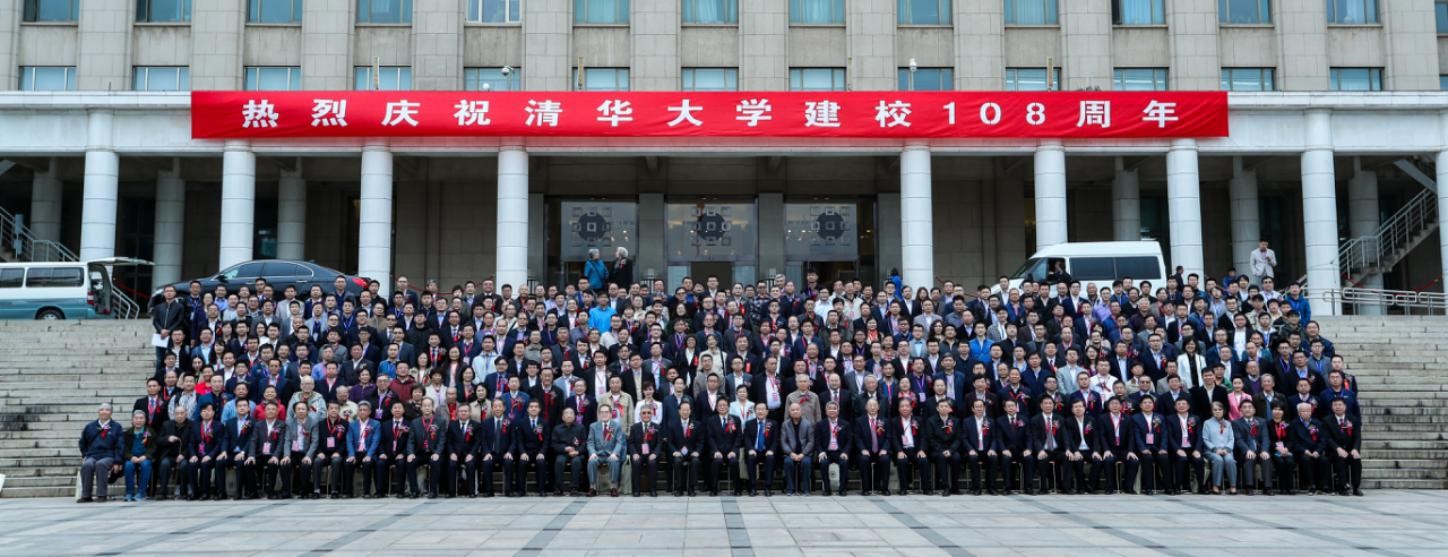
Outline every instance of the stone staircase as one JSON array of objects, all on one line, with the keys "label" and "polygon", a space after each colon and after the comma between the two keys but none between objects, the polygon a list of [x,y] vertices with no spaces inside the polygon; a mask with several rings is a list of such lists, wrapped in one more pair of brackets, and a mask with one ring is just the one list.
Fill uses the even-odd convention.
[{"label": "stone staircase", "polygon": [[1448,489],[1448,316],[1319,317],[1323,335],[1334,343],[1337,353],[1343,355],[1348,370],[1356,375],[1362,392],[1360,402],[1364,416],[1364,483],[1366,488],[1417,489]]},{"label": "stone staircase", "polygon": [[0,321],[0,474],[7,476],[0,497],[73,496],[79,460],[77,438],[84,423],[95,419],[95,410],[99,402],[110,401],[116,406],[115,419],[128,423],[131,404],[144,393],[144,379],[150,376],[155,357],[150,346],[151,325],[147,320]]}]

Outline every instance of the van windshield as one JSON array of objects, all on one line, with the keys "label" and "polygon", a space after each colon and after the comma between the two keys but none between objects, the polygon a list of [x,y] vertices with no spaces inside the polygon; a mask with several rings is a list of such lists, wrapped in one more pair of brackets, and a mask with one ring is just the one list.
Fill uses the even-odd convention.
[{"label": "van windshield", "polygon": [[1029,279],[1039,281],[1043,279],[1045,275],[1045,258],[1033,258],[1026,261],[1016,272],[1011,275],[1011,278],[1024,280]]}]

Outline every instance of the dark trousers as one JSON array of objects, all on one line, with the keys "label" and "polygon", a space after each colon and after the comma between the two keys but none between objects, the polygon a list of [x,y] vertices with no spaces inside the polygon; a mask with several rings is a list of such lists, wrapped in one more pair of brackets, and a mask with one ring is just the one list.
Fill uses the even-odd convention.
[{"label": "dark trousers", "polygon": [[[554,460],[554,475],[553,486],[555,490],[562,491],[566,485],[573,491],[581,490],[580,478],[584,465],[584,456],[581,452],[571,457],[565,453],[557,455]],[[564,475],[565,467],[570,471],[570,481],[565,483]]]},{"label": "dark trousers", "polygon": [[427,495],[436,496],[440,490],[440,486],[444,485],[443,478],[445,474],[445,456],[432,454],[424,452],[416,455],[414,459],[407,463],[407,477],[411,493],[420,495],[421,491],[418,480],[418,470],[424,468],[428,469]]},{"label": "dark trousers", "polygon": [[[314,493],[319,494],[329,492],[333,495],[352,492],[350,487],[344,491],[342,486],[345,458],[341,452],[328,454],[323,452],[315,455],[312,465],[312,485]],[[330,467],[329,480],[326,491],[323,490],[322,469]]]},{"label": "dark trousers", "polygon": [[447,494],[470,495],[477,493],[477,482],[478,462],[476,457],[471,461],[466,460],[468,455],[459,454],[450,456],[447,465],[447,475],[450,480],[447,490]]},{"label": "dark trousers", "polygon": [[282,465],[280,473],[283,490],[282,495],[286,496],[311,493],[308,481],[310,477],[309,470],[305,470],[302,463],[303,455],[299,453],[293,455]]},{"label": "dark trousers", "polygon": [[725,454],[715,458],[711,458],[709,482],[713,492],[719,492],[721,488],[721,483],[725,476],[727,475],[731,487],[738,491],[741,486],[738,481],[738,457]]},{"label": "dark trousers", "polygon": [[1152,450],[1147,450],[1136,453],[1141,464],[1141,485],[1143,491],[1151,491],[1164,488],[1169,488],[1170,474],[1166,472],[1167,464],[1167,456],[1158,451]]},{"label": "dark trousers", "polygon": [[900,493],[907,493],[914,477],[917,473],[920,477],[921,490],[930,491],[927,471],[928,457],[919,455],[919,448],[909,448],[902,451],[904,454],[903,458],[897,454],[894,463],[897,474]]},{"label": "dark trousers", "polygon": [[[170,481],[173,471],[179,471],[182,467],[177,461],[177,457],[167,456],[158,458],[158,470],[153,485],[156,494],[162,497],[168,497],[172,495],[170,488]],[[181,491],[181,497],[190,494],[190,485],[182,473],[182,477],[178,479],[177,484]]]},{"label": "dark trousers", "polygon": [[817,464],[820,470],[821,480],[825,493],[829,495],[832,491],[829,476],[829,468],[831,464],[839,464],[839,480],[838,485],[834,486],[841,495],[848,492],[850,463],[846,454],[840,451],[827,451]]},{"label": "dark trousers", "polygon": [[[275,490],[278,474],[285,476],[289,470],[289,467],[282,465],[279,456],[273,463],[273,457],[266,456],[257,463],[261,471],[258,481],[261,490],[266,496],[271,497],[277,495]],[[285,486],[286,492],[290,493],[290,478],[285,478],[283,482]]]},{"label": "dark trousers", "polygon": [[[763,452],[756,451],[746,455],[746,464],[748,480],[751,489],[756,491],[762,488],[767,491],[771,489],[774,479],[776,457],[772,455],[767,455]],[[759,482],[762,476],[762,483]]]},{"label": "dark trousers", "polygon": [[[1275,451],[1271,453],[1272,467],[1275,471],[1276,478],[1282,491],[1290,491],[1293,487],[1296,476],[1296,457],[1290,453],[1280,453]],[[1269,489],[1272,485],[1273,477],[1267,476],[1264,481]]]},{"label": "dark trousers", "polygon": [[489,496],[493,495],[493,472],[495,468],[501,469],[504,489],[505,494],[511,494],[513,491],[516,460],[506,457],[507,453],[501,453],[482,461],[479,465],[478,481],[483,493]]},{"label": "dark trousers", "polygon": [[[987,489],[994,490],[994,476],[995,468],[993,460],[987,453],[978,451],[966,454],[965,465],[969,472],[972,489],[976,491],[983,491]],[[982,483],[982,473],[984,477],[984,483]],[[963,477],[958,481],[963,482]]]},{"label": "dark trousers", "polygon": [[783,458],[783,471],[785,478],[785,487],[786,493],[798,493],[809,494],[812,482],[812,460],[808,455],[804,455],[799,461],[795,461],[791,454],[785,454]]},{"label": "dark trousers", "polygon": [[701,464],[699,457],[697,453],[673,458],[671,475],[675,493],[687,491],[693,494],[698,484],[698,470]]},{"label": "dark trousers", "polygon": [[955,481],[957,475],[956,471],[960,463],[960,454],[954,452],[947,456],[942,452],[936,452],[930,455],[933,471],[934,487],[941,490],[952,491],[956,489],[957,485]]},{"label": "dark trousers", "polygon": [[1036,458],[1040,453],[1028,455],[1028,460],[1032,461],[1036,479],[1042,492],[1046,492],[1053,487],[1059,491],[1062,487],[1060,481],[1065,469],[1066,460],[1064,450],[1058,449],[1045,451],[1045,458]]},{"label": "dark trousers", "polygon": [[[1120,490],[1122,485],[1121,478],[1117,465],[1118,462],[1115,453],[1108,453],[1103,455],[1101,460],[1092,462],[1090,486],[1094,489],[1106,489],[1113,492]],[[1125,463],[1126,473],[1126,484],[1129,488],[1134,483],[1138,462],[1128,458]]]},{"label": "dark trousers", "polygon": [[[401,453],[395,454],[380,454],[376,462],[375,483],[377,495],[398,494],[403,493],[404,476],[408,468],[405,455]],[[414,481],[413,493],[416,493],[415,480]]]},{"label": "dark trousers", "polygon": [[[1035,459],[1025,454],[1025,449],[1011,450],[1010,457],[1001,452],[997,458],[997,469],[1001,471],[1000,475],[1005,479],[1004,490],[1007,494],[1013,490],[1018,490],[1022,488],[1022,476],[1028,483],[1034,476],[1034,465]],[[1020,472],[1016,471],[1019,465]]]},{"label": "dark trousers", "polygon": [[530,469],[534,472],[538,494],[543,495],[547,489],[549,473],[548,461],[545,455],[535,453],[527,455],[529,460],[518,460],[516,464],[516,482],[515,491],[521,495],[527,494],[527,476]]},{"label": "dark trousers", "polygon": [[656,486],[658,462],[657,454],[644,455],[636,453],[632,455],[631,475],[633,492],[636,494],[656,492]]},{"label": "dark trousers", "polygon": [[256,490],[255,486],[256,464],[246,464],[243,459],[237,459],[237,454],[232,453],[227,460],[220,462],[216,472],[217,478],[217,484],[216,489],[219,495],[225,495],[226,481],[229,470],[236,470],[236,488],[235,497],[239,499],[248,495],[255,495]]},{"label": "dark trousers", "polygon": [[868,451],[861,453],[862,457],[858,464],[861,473],[862,491],[867,492],[873,490],[888,494],[888,478],[891,459],[888,451],[883,450],[876,452]]},{"label": "dark trousers", "polygon": [[1300,484],[1303,489],[1325,490],[1325,482],[1323,477],[1325,473],[1325,460],[1322,456],[1314,457],[1308,456],[1305,451],[1294,451],[1294,460],[1302,479]]},{"label": "dark trousers", "polygon": [[1191,455],[1190,449],[1183,449],[1187,452],[1187,456],[1180,456],[1174,451],[1170,452],[1168,456],[1171,472],[1171,477],[1169,485],[1171,489],[1190,491],[1193,477],[1197,478],[1199,487],[1204,488],[1207,483],[1203,475],[1203,458]]},{"label": "dark trousers", "polygon": [[373,493],[374,482],[371,480],[378,475],[376,471],[375,459],[370,457],[355,457],[353,462],[343,462],[343,476],[342,483],[343,493],[350,496],[355,483],[356,474],[360,469],[362,476],[362,495],[367,496]]},{"label": "dark trousers", "polygon": [[203,461],[198,458],[197,462],[191,462],[188,458],[181,463],[181,474],[190,488],[193,497],[211,496],[218,493],[215,489],[216,461]]}]

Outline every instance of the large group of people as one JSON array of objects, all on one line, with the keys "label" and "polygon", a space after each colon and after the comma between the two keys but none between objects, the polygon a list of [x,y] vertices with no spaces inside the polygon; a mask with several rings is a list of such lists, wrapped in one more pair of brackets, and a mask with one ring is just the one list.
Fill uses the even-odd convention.
[{"label": "large group of people", "polygon": [[339,276],[332,289],[254,284],[179,292],[169,286],[151,312],[156,332],[167,340],[141,396],[117,420],[106,403],[81,434],[82,501],[107,500],[107,483],[124,477],[125,500],[164,499],[524,496],[721,493],[783,495],[1086,493],[1361,493],[1361,417],[1355,380],[1314,321],[1297,285],[1278,293],[1269,278],[1173,276],[1159,286],[1121,279],[1082,285],[1063,271],[1013,287],[1008,279],[970,291],[955,282],[911,291],[894,273],[877,287],[854,279],[822,283],[812,272],[799,285],[782,277],[725,287],[715,276],[665,289],[663,281],[618,280],[629,264],[592,265],[577,284],[515,288],[488,280],[442,289],[432,282],[417,290],[402,276],[385,295],[376,282],[355,294]]}]

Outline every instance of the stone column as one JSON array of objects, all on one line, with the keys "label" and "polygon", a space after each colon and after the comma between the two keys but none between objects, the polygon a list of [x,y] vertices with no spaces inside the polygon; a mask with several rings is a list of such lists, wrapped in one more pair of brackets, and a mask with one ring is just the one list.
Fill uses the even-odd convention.
[{"label": "stone column", "polygon": [[1168,211],[1170,223],[1172,267],[1181,266],[1185,268],[1183,276],[1193,273],[1204,274],[1204,264],[1197,142],[1193,139],[1178,139],[1173,141],[1167,157],[1168,193]]},{"label": "stone column", "polygon": [[94,111],[88,115],[87,148],[85,160],[81,237],[79,256],[82,261],[114,257],[118,200],[118,182],[119,160],[112,144],[112,131],[113,113],[106,111]]},{"label": "stone column", "polygon": [[1116,173],[1112,183],[1114,237],[1115,241],[1133,241],[1141,239],[1140,190],[1138,169],[1125,169],[1123,159],[1119,157],[1115,161]]},{"label": "stone column", "polygon": [[185,218],[185,191],[186,185],[179,173],[179,160],[175,160],[172,169],[160,171],[157,176],[154,233],[154,247],[153,288],[157,289],[181,280],[182,248]]},{"label": "stone column", "polygon": [[496,235],[497,239],[496,267],[496,282],[500,290],[503,285],[512,284],[515,292],[525,288],[529,277],[528,260],[528,226],[529,156],[522,146],[517,144],[503,146],[498,155],[498,167]]},{"label": "stone column", "polygon": [[36,169],[33,177],[29,228],[36,239],[60,242],[63,196],[63,185],[57,174],[57,160],[52,157],[44,170]]},{"label": "stone column", "polygon": [[381,294],[388,295],[391,287],[393,173],[393,156],[385,143],[369,142],[362,150],[359,206],[358,275],[379,282]]},{"label": "stone column", "polygon": [[1305,117],[1305,150],[1301,157],[1304,235],[1309,295],[1314,316],[1341,314],[1341,302],[1328,302],[1324,293],[1330,290],[1340,290],[1342,281],[1338,260],[1339,246],[1331,124],[1331,113],[1327,110],[1316,109],[1308,111]]},{"label": "stone column", "polygon": [[1065,150],[1060,140],[1042,140],[1034,155],[1035,173],[1035,183],[1034,187],[1036,222],[1036,250],[1068,241]]},{"label": "stone column", "polygon": [[1250,275],[1250,252],[1256,248],[1261,234],[1257,176],[1255,170],[1244,169],[1241,157],[1235,157],[1233,162],[1234,168],[1233,176],[1229,183],[1232,253],[1232,260],[1238,273]]},{"label": "stone column", "polygon": [[294,171],[282,171],[278,182],[277,235],[277,257],[281,259],[291,259],[298,260],[305,259],[305,227],[307,207],[307,184],[299,169]]},{"label": "stone column", "polygon": [[[1375,235],[1380,223],[1379,191],[1376,171],[1370,170],[1361,170],[1359,159],[1354,159],[1355,174],[1349,181],[1349,231],[1350,237],[1355,238]],[[1365,275],[1360,282],[1361,288],[1382,289],[1384,285],[1382,272]],[[1380,304],[1363,304],[1356,307],[1356,313],[1364,315],[1383,315],[1386,309]]]},{"label": "stone column", "polygon": [[934,287],[933,236],[933,208],[931,188],[931,155],[928,145],[921,143],[913,143],[906,146],[901,156],[901,186],[900,202],[902,253],[902,279],[909,288]]},{"label": "stone column", "polygon": [[218,263],[220,270],[253,258],[255,190],[255,174],[256,158],[246,141],[227,141],[224,148],[220,224],[220,244],[218,252]]}]

